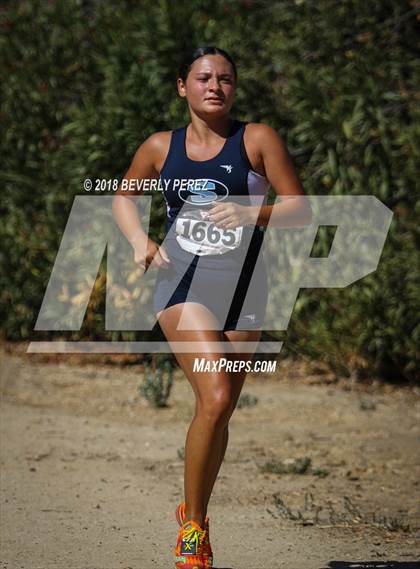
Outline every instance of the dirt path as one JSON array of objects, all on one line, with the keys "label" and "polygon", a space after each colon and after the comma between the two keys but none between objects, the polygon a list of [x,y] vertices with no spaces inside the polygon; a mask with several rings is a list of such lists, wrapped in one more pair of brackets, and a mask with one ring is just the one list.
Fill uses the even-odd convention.
[{"label": "dirt path", "polygon": [[[286,361],[274,376],[249,376],[243,391],[258,397],[257,405],[236,410],[231,420],[229,446],[209,506],[210,526],[216,569],[346,569],[366,567],[411,569],[420,566],[420,510],[418,506],[420,494],[420,391],[415,388],[365,388],[354,384],[349,391],[348,382],[328,383],[332,377],[318,373],[308,375],[308,370]],[[139,366],[68,365],[64,355],[60,363],[44,363],[39,357],[1,352],[1,569],[128,569],[171,568],[177,528],[173,512],[183,492],[183,464],[177,452],[182,448],[194,405],[189,384],[177,371],[168,409],[151,409],[136,391],[142,379]],[[306,457],[307,470],[302,474],[269,472],[270,466],[286,459],[300,459],[303,471]]]}]

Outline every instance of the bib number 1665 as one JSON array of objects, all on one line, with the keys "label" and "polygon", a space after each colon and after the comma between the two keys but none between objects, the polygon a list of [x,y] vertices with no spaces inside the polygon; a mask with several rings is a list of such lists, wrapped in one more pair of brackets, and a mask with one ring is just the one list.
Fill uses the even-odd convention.
[{"label": "bib number 1665", "polygon": [[206,242],[214,245],[221,244],[232,247],[232,246],[237,245],[240,240],[240,233],[236,230],[218,229],[214,223],[203,221],[197,221],[189,219],[180,219],[180,224],[182,227],[181,235],[186,238],[194,241],[198,243]]}]

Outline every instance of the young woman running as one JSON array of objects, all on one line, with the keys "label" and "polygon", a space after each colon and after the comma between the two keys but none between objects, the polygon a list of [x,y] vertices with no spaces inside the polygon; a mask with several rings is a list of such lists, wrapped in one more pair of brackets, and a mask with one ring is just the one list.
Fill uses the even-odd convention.
[{"label": "young woman running", "polygon": [[[184,500],[176,509],[176,518],[180,526],[175,552],[175,564],[178,569],[201,569],[212,567],[213,559],[209,536],[208,504],[228,443],[230,418],[235,409],[247,372],[210,371],[194,372],[194,359],[200,357],[216,363],[221,356],[231,360],[250,359],[251,354],[237,348],[240,342],[257,342],[260,337],[267,297],[266,278],[263,260],[258,255],[263,237],[261,228],[269,224],[286,227],[298,227],[310,223],[311,211],[284,142],[272,128],[263,124],[247,123],[230,118],[230,110],[234,100],[237,78],[235,63],[225,51],[214,47],[197,48],[181,67],[177,84],[179,96],[186,99],[190,115],[189,126],[152,135],[138,148],[125,179],[162,179],[167,207],[167,236],[164,248],[149,239],[140,222],[134,195],[118,190],[113,203],[114,216],[120,228],[133,247],[135,261],[147,268],[152,262],[159,268],[154,303],[160,326],[169,342],[199,343],[212,348],[199,353],[175,353],[176,357],[195,394],[195,414],[188,431],[185,445]],[[270,183],[277,195],[289,196],[274,206],[260,205]],[[255,267],[257,292],[243,311],[244,299]],[[223,305],[223,291],[235,290],[228,314],[219,308]],[[238,201],[237,196],[248,196],[248,202]],[[183,186],[174,180],[194,181]],[[233,350],[228,352],[222,346],[231,343]],[[260,200],[256,206],[252,199],[256,194]],[[247,247],[246,257],[241,248]]]}]

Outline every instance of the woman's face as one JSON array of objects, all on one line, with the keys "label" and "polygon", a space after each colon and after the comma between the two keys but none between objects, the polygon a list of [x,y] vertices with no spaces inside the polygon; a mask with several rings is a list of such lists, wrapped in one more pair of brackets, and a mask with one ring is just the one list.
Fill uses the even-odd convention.
[{"label": "woman's face", "polygon": [[181,79],[178,79],[178,92],[181,97],[186,97],[190,110],[198,114],[205,114],[214,117],[226,115],[230,110],[233,103],[235,91],[235,78],[233,69],[229,61],[220,55],[206,55],[195,60],[191,66],[189,73],[185,82]]}]

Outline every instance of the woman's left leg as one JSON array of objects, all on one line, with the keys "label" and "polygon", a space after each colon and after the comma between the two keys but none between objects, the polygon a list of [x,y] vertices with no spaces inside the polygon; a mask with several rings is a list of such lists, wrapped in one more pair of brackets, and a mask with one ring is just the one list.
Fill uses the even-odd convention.
[{"label": "woman's left leg", "polygon": [[[205,491],[206,499],[206,510],[216,480],[227,448],[229,437],[229,423],[227,423],[224,430],[223,439],[219,451],[218,458],[213,464],[209,472]],[[235,350],[235,342],[248,342],[259,341],[261,334],[260,330],[251,331],[229,330],[223,332],[225,342],[232,342]],[[232,407],[231,405],[232,414],[236,407],[247,373],[245,370],[238,372],[229,372],[232,379]],[[225,357],[231,361],[246,360],[252,359],[253,353],[247,353],[236,351],[233,353],[226,353]]]}]

